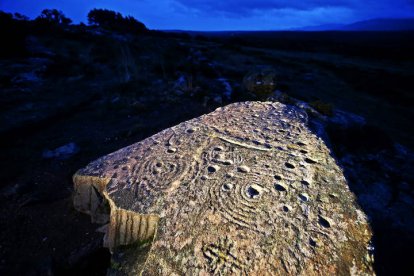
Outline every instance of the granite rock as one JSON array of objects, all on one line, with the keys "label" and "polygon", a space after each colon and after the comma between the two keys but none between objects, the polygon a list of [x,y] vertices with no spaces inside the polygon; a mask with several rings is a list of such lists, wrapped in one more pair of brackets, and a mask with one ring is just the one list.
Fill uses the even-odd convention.
[{"label": "granite rock", "polygon": [[110,249],[113,255],[109,273],[115,275],[205,275],[214,274],[259,275],[297,274],[306,275],[349,274],[374,274],[372,266],[373,259],[368,250],[372,234],[366,217],[356,203],[341,170],[323,141],[307,128],[307,115],[298,108],[275,102],[245,102],[232,104],[205,115],[170,128],[144,140],[94,161],[74,175],[74,205],[77,210],[91,215],[93,223],[107,224],[104,245]]}]

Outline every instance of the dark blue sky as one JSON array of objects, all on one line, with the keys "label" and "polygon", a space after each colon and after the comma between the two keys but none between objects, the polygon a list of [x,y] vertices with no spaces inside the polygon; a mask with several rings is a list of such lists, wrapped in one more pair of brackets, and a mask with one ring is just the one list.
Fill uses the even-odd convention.
[{"label": "dark blue sky", "polygon": [[314,0],[308,1],[282,0],[173,0],[0,0],[0,10],[11,12],[19,12],[32,17],[37,16],[43,8],[56,8],[61,10],[76,22],[86,22],[86,16],[89,10],[95,7],[116,10],[125,15],[132,15],[152,29],[216,30],[271,30],[295,28],[299,27],[335,23],[350,23],[361,20],[376,18],[393,17],[414,17],[414,0]]}]

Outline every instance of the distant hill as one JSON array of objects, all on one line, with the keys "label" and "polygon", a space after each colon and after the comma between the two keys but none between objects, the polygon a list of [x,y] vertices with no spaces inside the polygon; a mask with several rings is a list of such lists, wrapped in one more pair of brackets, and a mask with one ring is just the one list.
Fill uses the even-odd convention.
[{"label": "distant hill", "polygon": [[343,28],[345,26],[341,24],[323,24],[325,25],[309,26],[304,27],[300,28],[296,28],[292,30],[299,31],[318,31],[335,30],[339,30]]},{"label": "distant hill", "polygon": [[399,31],[414,30],[414,18],[407,18],[395,19],[386,18],[382,19],[374,19],[356,22],[351,24],[329,24],[314,26],[310,26],[296,29],[294,30],[301,31],[328,31],[332,30],[345,31]]}]

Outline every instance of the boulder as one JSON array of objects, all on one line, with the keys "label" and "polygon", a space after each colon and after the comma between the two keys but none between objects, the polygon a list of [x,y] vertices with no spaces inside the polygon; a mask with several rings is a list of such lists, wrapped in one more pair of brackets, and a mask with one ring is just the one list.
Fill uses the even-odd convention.
[{"label": "boulder", "polygon": [[262,275],[285,274],[321,275],[342,274],[373,274],[370,240],[372,234],[366,217],[357,205],[341,171],[322,140],[308,129],[306,113],[295,107],[271,102],[246,102],[232,104],[200,117],[167,129],[153,136],[94,161],[74,175],[74,204],[77,210],[89,214],[93,222],[107,224],[104,244],[113,254],[109,273],[116,275],[207,275],[211,274]]}]

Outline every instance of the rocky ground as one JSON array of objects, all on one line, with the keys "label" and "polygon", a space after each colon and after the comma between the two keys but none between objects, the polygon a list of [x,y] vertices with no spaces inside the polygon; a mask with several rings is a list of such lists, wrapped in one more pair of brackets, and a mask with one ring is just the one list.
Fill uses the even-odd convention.
[{"label": "rocky ground", "polygon": [[[0,131],[2,158],[1,162],[0,225],[0,270],[3,275],[16,274],[38,275],[84,273],[104,275],[109,263],[109,252],[101,247],[102,233],[98,232],[88,217],[75,211],[72,202],[72,175],[94,159],[141,140],[164,129],[213,110],[219,106],[238,101],[259,99],[243,90],[243,77],[260,65],[272,66],[277,74],[277,92],[271,97],[275,100],[300,106],[309,113],[314,131],[324,139],[343,169],[351,189],[357,196],[359,204],[368,215],[374,232],[375,266],[378,275],[412,270],[409,262],[413,245],[413,187],[412,118],[412,84],[406,81],[414,75],[414,64],[410,61],[340,55],[333,53],[321,53],[240,46],[221,40],[175,36],[146,35],[138,37],[114,34],[95,30],[72,29],[54,34],[30,34],[25,38],[26,52],[20,55],[4,56],[0,59],[0,80],[1,96]],[[390,93],[375,94],[382,88],[389,89]],[[402,95],[391,101],[389,94]]]}]

